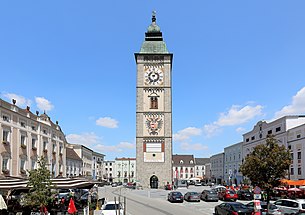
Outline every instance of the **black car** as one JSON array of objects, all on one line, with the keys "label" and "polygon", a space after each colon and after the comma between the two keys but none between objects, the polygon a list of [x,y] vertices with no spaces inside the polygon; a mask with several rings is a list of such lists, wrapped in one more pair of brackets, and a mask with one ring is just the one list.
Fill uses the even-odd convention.
[{"label": "black car", "polygon": [[168,195],[168,201],[173,202],[181,202],[181,204],[184,200],[184,197],[181,192],[177,191],[171,191],[173,192],[169,192]]},{"label": "black car", "polygon": [[253,200],[253,193],[252,193],[248,190],[239,190],[237,191],[238,199],[241,200]]},{"label": "black car", "polygon": [[254,211],[254,209],[246,207],[244,204],[237,202],[227,202],[216,206],[215,209],[215,215],[229,215],[233,214],[240,215],[252,215]]}]

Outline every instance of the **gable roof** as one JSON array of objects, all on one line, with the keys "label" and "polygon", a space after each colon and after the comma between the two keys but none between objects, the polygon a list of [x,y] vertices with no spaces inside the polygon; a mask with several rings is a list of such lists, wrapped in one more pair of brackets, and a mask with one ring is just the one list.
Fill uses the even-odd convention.
[{"label": "gable roof", "polygon": [[66,147],[66,158],[69,159],[82,161],[82,160],[74,150],[68,147]]},{"label": "gable roof", "polygon": [[173,163],[173,166],[194,166],[195,164],[194,156],[192,155],[176,155],[178,154],[172,156]]},{"label": "gable roof", "polygon": [[195,165],[205,165],[205,164],[210,162],[210,159],[208,158],[195,158]]}]

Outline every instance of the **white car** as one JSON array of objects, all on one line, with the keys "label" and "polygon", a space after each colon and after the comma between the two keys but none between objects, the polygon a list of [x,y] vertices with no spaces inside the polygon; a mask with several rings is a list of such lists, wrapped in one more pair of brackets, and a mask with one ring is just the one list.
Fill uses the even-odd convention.
[{"label": "white car", "polygon": [[105,203],[102,208],[102,212],[101,215],[123,215],[124,212],[122,204],[118,202],[113,201],[109,201]]}]

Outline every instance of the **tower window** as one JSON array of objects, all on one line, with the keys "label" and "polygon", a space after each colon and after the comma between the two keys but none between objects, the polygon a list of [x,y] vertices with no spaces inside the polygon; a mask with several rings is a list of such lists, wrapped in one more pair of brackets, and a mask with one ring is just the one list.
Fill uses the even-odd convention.
[{"label": "tower window", "polygon": [[155,96],[154,96],[150,98],[150,108],[153,109],[158,109],[158,98]]}]

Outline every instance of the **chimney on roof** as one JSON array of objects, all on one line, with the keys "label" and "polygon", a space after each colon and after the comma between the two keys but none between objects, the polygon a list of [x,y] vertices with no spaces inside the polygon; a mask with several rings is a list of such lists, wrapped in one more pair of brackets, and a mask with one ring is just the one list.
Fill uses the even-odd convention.
[{"label": "chimney on roof", "polygon": [[30,107],[28,105],[26,108],[27,111],[30,111]]},{"label": "chimney on roof", "polygon": [[16,103],[16,99],[12,99],[13,104],[15,105]]},{"label": "chimney on roof", "polygon": [[36,111],[36,115],[38,116],[39,115],[39,111]]}]

